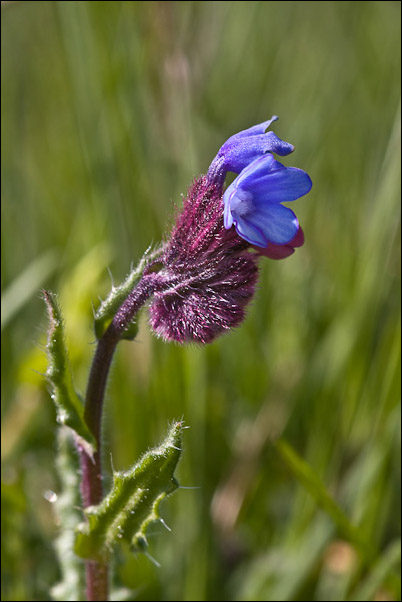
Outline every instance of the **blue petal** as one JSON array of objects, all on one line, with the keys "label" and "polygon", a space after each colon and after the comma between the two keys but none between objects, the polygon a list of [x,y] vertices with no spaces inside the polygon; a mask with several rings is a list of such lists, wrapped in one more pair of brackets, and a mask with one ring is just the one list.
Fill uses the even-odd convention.
[{"label": "blue petal", "polygon": [[253,224],[250,223],[245,219],[239,216],[234,219],[235,228],[238,234],[244,239],[251,244],[262,247],[267,247],[268,241],[262,230]]},{"label": "blue petal", "polygon": [[249,128],[241,131],[229,138],[226,143],[235,138],[248,136],[265,133],[270,126],[273,122],[278,120],[278,116],[274,115],[268,120],[256,125]]},{"label": "blue petal", "polygon": [[288,143],[281,140],[271,131],[266,134],[261,134],[253,136],[241,138],[235,138],[232,142],[228,141],[219,152],[219,156],[223,156],[226,170],[239,173],[251,163],[267,153],[273,152],[280,155],[286,155],[293,151],[294,147]]},{"label": "blue petal", "polygon": [[276,161],[271,153],[267,153],[257,159],[248,165],[238,176],[235,181],[237,186],[241,186],[245,189],[249,182],[260,179],[261,177],[265,178],[270,172],[285,166]]},{"label": "blue petal", "polygon": [[267,128],[279,118],[274,115],[271,119],[240,132],[232,136],[222,145],[210,166],[207,174],[209,179],[215,181],[219,184],[223,183],[227,171],[232,171],[238,174],[251,163],[260,157],[267,153],[274,153],[283,156],[293,152],[294,148],[291,144],[281,140],[273,131],[266,132]]},{"label": "blue petal", "polygon": [[224,225],[226,229],[230,229],[233,224],[233,220],[230,209],[230,203],[232,198],[236,192],[235,182],[233,182],[226,190],[223,196],[224,206]]},{"label": "blue petal", "polygon": [[264,157],[255,162],[242,172],[237,180],[237,188],[253,192],[256,202],[271,203],[278,203],[292,201],[303,196],[309,192],[312,186],[311,180],[307,173],[300,169],[291,167],[284,167],[279,163]]},{"label": "blue petal", "polygon": [[259,228],[264,234],[268,242],[280,245],[289,243],[295,236],[299,228],[299,224],[296,216],[292,210],[279,204],[274,204],[261,206],[251,215],[247,217],[247,221],[251,224]]},{"label": "blue petal", "polygon": [[278,204],[270,204],[266,205],[262,205],[246,215],[240,215],[234,210],[232,210],[232,216],[238,233],[249,242],[258,246],[266,247],[270,243],[281,245],[289,243],[295,236],[299,228],[298,220],[293,211],[288,208]]}]

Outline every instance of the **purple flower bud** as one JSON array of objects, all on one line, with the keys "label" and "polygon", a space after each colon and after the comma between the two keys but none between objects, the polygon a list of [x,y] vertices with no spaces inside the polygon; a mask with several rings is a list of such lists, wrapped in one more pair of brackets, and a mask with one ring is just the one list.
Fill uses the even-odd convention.
[{"label": "purple flower bud", "polygon": [[[281,140],[272,132],[264,132],[278,118],[274,116],[269,120],[232,136],[221,148],[212,163],[206,176],[200,176],[189,189],[183,208],[162,255],[158,260],[163,266],[158,274],[159,287],[150,306],[150,323],[155,332],[166,340],[173,340],[181,343],[190,342],[208,343],[227,330],[240,324],[244,318],[247,305],[252,298],[256,287],[259,257],[266,256],[276,260],[287,257],[304,242],[303,232],[294,213],[280,203],[294,200],[306,194],[312,186],[309,176],[300,169],[286,167],[275,160],[272,154],[286,155],[293,151],[293,146]],[[224,192],[223,188],[227,170],[240,174]]]},{"label": "purple flower bud", "polygon": [[244,318],[246,306],[253,296],[257,280],[257,255],[248,252],[249,244],[237,235],[234,229],[226,230],[223,223],[222,187],[202,176],[195,180],[189,191],[181,214],[173,231],[162,259],[163,269],[158,273],[159,278],[165,279],[166,285],[162,291],[156,293],[150,306],[150,323],[155,332],[166,340],[173,340],[180,343],[189,342],[208,343],[227,330],[240,324]]}]

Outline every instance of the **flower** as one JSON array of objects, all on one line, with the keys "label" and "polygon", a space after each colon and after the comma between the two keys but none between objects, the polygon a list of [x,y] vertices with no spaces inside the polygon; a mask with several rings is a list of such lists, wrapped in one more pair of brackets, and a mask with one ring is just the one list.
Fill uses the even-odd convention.
[{"label": "flower", "polygon": [[[149,309],[151,327],[161,337],[181,343],[190,342],[208,343],[227,330],[240,324],[245,316],[246,309],[254,294],[257,282],[259,257],[266,256],[276,260],[287,257],[304,242],[303,232],[294,213],[280,203],[294,200],[307,193],[312,185],[309,176],[300,169],[286,167],[274,159],[273,153],[284,156],[292,152],[294,147],[266,130],[278,118],[274,116],[269,120],[236,134],[228,139],[220,149],[211,164],[207,175],[196,178],[189,190],[180,214],[158,262],[161,266],[158,276],[159,287],[155,292]],[[238,177],[223,191],[227,171],[238,173]]]},{"label": "flower", "polygon": [[302,170],[293,167],[287,168],[275,160],[272,154],[268,153],[252,161],[229,186],[223,195],[224,207],[224,223],[227,230],[234,224],[237,233],[251,244],[260,247],[267,248],[270,243],[277,245],[286,245],[296,237],[300,227],[296,216],[293,211],[280,203],[287,201],[292,201],[308,193],[312,185],[311,181],[307,173]]}]

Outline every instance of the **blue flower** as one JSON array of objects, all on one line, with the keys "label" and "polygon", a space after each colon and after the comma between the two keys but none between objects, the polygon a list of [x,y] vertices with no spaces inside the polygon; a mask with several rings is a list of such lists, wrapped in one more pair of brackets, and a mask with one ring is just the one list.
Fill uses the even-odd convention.
[{"label": "blue flower", "polygon": [[[284,166],[273,158],[272,153],[267,153],[253,160],[242,170],[240,174],[225,191],[223,196],[224,206],[224,227],[229,230],[233,224],[238,234],[252,245],[265,248],[271,243],[277,245],[286,245],[296,236],[300,228],[297,218],[293,211],[280,203],[292,201],[308,193],[313,185],[307,173],[300,169]],[[241,151],[238,165],[243,165],[242,159],[247,155]],[[283,149],[279,143],[275,142],[277,148],[276,152]],[[255,128],[249,128],[248,133]],[[282,145],[288,144],[280,141]]]},{"label": "blue flower", "polygon": [[[265,131],[277,117],[234,135],[225,142],[213,160],[206,176],[196,178],[189,190],[181,212],[157,262],[161,269],[154,274],[159,283],[150,306],[150,322],[154,331],[165,339],[183,343],[187,342],[208,343],[226,331],[239,325],[243,320],[257,285],[259,262],[262,256],[277,260],[287,258],[304,243],[304,236],[295,214],[280,203],[293,200],[307,193],[311,187],[310,177],[303,171],[292,167],[288,168],[275,160],[273,154],[286,155],[293,151],[293,146],[279,139],[274,133]],[[238,173],[238,177],[224,190],[226,171]]]}]

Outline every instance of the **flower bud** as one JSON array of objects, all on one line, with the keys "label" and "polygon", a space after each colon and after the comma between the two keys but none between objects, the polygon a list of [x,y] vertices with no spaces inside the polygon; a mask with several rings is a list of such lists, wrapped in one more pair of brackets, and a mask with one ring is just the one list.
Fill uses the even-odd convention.
[{"label": "flower bud", "polygon": [[191,341],[202,343],[210,342],[223,332],[241,323],[245,315],[245,310],[254,293],[257,280],[257,256],[248,252],[249,244],[237,234],[235,230],[225,230],[223,222],[223,212],[222,189],[204,175],[195,180],[189,191],[181,214],[173,231],[161,261],[164,266],[157,276],[166,280],[166,288],[156,293],[150,306],[150,323],[155,332],[166,340],[172,340],[182,343]]}]

